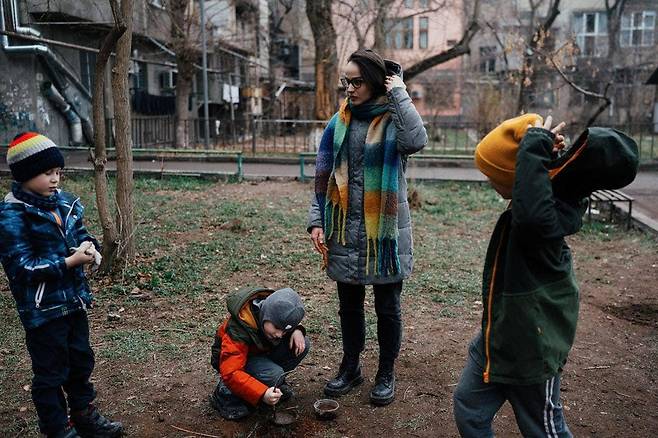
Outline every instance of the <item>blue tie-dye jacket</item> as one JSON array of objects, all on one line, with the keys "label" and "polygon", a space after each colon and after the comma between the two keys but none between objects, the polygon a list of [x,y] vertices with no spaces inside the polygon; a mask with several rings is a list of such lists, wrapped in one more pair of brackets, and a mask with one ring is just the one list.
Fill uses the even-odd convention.
[{"label": "blue tie-dye jacket", "polygon": [[58,209],[62,220],[62,226],[58,225],[52,214],[47,211],[16,199],[12,193],[7,194],[4,201],[0,203],[0,259],[8,279],[10,288],[17,305],[20,319],[26,329],[34,328],[56,318],[78,311],[84,311],[92,300],[91,292],[82,266],[68,269],[65,264],[65,258],[71,254],[71,248],[78,247],[83,241],[92,241],[99,251],[101,246],[88,232],[82,222],[84,208],[79,199],[68,193],[60,192]]}]

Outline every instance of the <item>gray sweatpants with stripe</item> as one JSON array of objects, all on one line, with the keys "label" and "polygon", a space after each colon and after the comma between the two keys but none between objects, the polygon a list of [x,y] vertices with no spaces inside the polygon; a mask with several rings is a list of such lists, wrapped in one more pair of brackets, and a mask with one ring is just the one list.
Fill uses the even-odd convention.
[{"label": "gray sweatpants with stripe", "polygon": [[454,402],[454,414],[458,429],[462,437],[471,438],[484,438],[493,437],[492,420],[505,401],[509,401],[513,409],[519,429],[524,437],[540,437],[557,438],[572,437],[564,418],[562,406],[560,402],[560,375],[555,375],[543,383],[532,385],[511,385],[483,382],[483,366],[486,358],[480,348],[482,335],[481,333],[471,342],[467,362],[453,396]]}]

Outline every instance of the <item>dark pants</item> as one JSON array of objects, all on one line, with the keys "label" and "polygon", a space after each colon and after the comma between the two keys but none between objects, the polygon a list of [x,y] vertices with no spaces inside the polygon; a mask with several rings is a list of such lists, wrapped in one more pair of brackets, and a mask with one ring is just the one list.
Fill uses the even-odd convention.
[{"label": "dark pants", "polygon": [[26,345],[31,358],[33,374],[32,387],[32,397],[39,419],[40,431],[45,434],[53,434],[68,426],[67,397],[69,408],[73,411],[83,410],[95,399],[95,392],[93,386],[89,381],[94,365],[94,354],[89,343],[89,327],[86,313],[81,311],[51,321],[34,329],[26,330]]},{"label": "dark pants", "polygon": [[509,401],[513,409],[518,426],[523,436],[528,437],[570,438],[572,434],[566,424],[560,399],[560,374],[556,375],[541,383],[530,385],[512,385],[496,383],[483,383],[483,365],[486,357],[478,346],[482,343],[481,334],[470,344],[468,359],[454,394],[454,416],[461,436],[467,438],[484,438],[493,437],[492,420],[505,401]]},{"label": "dark pants", "polygon": [[279,344],[266,354],[260,355],[250,355],[245,366],[245,371],[269,387],[273,386],[281,375],[285,372],[293,370],[298,366],[308,353],[310,348],[310,341],[305,336],[305,349],[299,356],[295,356],[289,347],[290,338],[290,334],[283,337]]},{"label": "dark pants", "polygon": [[[308,353],[310,349],[310,341],[305,336],[305,349],[299,356],[295,356],[289,347],[290,338],[291,334],[287,334],[280,342],[277,346],[265,354],[254,355],[250,355],[245,366],[245,371],[258,380],[269,387],[283,382],[281,381],[277,382],[283,373],[289,371],[293,370],[298,366]],[[235,409],[241,410],[247,409],[244,401],[232,393],[221,380],[215,390],[214,395],[219,405],[218,409],[225,414],[231,415]]]},{"label": "dark pants", "polygon": [[[379,368],[383,371],[392,371],[393,367],[401,346],[402,330],[400,299],[402,288],[402,282],[387,284],[373,285],[375,301],[375,309],[377,317],[377,335],[379,347]],[[365,316],[364,311],[365,285],[356,285],[338,282],[339,310],[344,356],[355,359],[364,350],[365,342]]]}]

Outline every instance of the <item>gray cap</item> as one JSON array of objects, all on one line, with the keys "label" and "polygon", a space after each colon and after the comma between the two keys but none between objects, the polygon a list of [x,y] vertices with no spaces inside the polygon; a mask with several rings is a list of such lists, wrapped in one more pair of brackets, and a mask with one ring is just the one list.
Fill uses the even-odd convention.
[{"label": "gray cap", "polygon": [[305,311],[300,297],[292,288],[284,288],[278,290],[271,294],[264,300],[260,304],[260,318],[261,324],[269,320],[278,328],[284,330],[290,330],[298,326],[305,315]]}]

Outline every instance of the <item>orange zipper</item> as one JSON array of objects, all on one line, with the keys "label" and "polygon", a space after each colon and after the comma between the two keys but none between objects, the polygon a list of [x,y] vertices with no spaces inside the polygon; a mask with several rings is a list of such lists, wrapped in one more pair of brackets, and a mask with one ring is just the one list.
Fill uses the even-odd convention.
[{"label": "orange zipper", "polygon": [[485,333],[485,345],[486,365],[483,374],[483,379],[485,383],[489,383],[490,365],[491,365],[490,354],[490,337],[492,313],[492,303],[495,279],[500,251],[505,233],[505,226],[501,231],[501,236],[494,261],[493,270],[488,293],[487,314],[487,325]]}]

